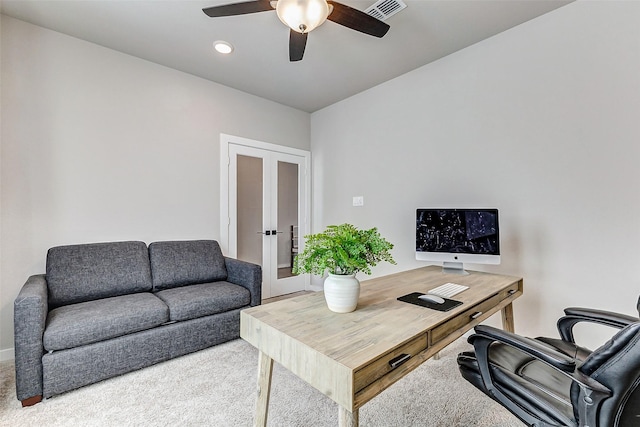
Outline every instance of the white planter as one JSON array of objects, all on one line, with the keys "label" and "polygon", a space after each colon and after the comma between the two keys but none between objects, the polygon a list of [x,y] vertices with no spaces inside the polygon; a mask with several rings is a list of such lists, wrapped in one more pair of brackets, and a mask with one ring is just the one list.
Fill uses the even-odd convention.
[{"label": "white planter", "polygon": [[324,293],[328,308],[332,311],[340,313],[346,313],[354,311],[357,305],[360,292],[360,283],[354,274],[350,275],[341,275],[329,274],[324,283]]}]

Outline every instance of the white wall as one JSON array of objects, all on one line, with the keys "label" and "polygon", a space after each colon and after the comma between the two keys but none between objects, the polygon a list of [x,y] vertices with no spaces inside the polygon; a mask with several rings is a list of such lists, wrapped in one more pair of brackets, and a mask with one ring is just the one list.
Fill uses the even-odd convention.
[{"label": "white wall", "polygon": [[[640,54],[640,2],[588,2],[578,1],[311,115],[314,185],[314,232],[331,223],[351,222],[362,227],[376,226],[393,244],[397,266],[377,266],[376,276],[423,265],[414,260],[414,224],[416,207],[498,207],[501,215],[502,265],[483,269],[525,277],[525,293],[514,305],[517,331],[530,335],[555,334],[555,321],[567,305],[605,308],[633,315],[640,290]],[[352,196],[364,195],[365,207],[351,207]]]},{"label": "white wall", "polygon": [[[2,158],[2,134],[3,136],[2,127],[3,129],[2,112],[3,108],[0,101],[0,274],[1,277],[2,267],[1,266],[3,257],[2,250],[3,233],[1,224],[1,220],[3,209],[3,203],[1,195],[3,191],[2,176],[3,165]],[[11,358],[14,356],[10,354],[11,350],[2,350],[3,348],[1,343],[4,333],[0,331],[0,361],[6,358]],[[0,19],[0,70],[3,70],[3,40],[2,36],[3,32],[2,19]],[[0,278],[0,309],[2,311],[4,291],[2,287],[2,283]],[[0,100],[2,97],[3,87],[2,80],[3,82],[2,72],[0,72]],[[4,319],[0,317],[1,320],[4,324]]]},{"label": "white wall", "polygon": [[[127,239],[149,242],[166,239],[219,238],[219,134],[223,133],[309,150],[310,120],[309,114],[139,59],[7,17],[2,16],[1,170],[0,223],[2,259],[0,265],[0,358],[12,357],[13,335],[13,300],[29,275],[44,273],[46,250],[53,245]],[[211,67],[217,66],[212,52]]]}]

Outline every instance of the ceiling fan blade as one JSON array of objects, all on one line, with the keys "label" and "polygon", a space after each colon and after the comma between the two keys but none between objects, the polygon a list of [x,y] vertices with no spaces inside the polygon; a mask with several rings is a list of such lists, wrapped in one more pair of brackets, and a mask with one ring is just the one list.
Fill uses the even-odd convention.
[{"label": "ceiling fan blade", "polygon": [[289,50],[290,62],[298,61],[302,60],[304,53],[307,41],[308,33],[300,33],[290,29]]},{"label": "ceiling fan blade", "polygon": [[389,25],[359,10],[343,4],[333,1],[327,1],[327,3],[333,6],[333,10],[329,15],[327,19],[357,31],[377,37],[381,38],[386,34],[390,27]]},{"label": "ceiling fan blade", "polygon": [[203,12],[210,17],[218,17],[239,15],[274,10],[269,0],[255,0],[253,1],[248,1],[204,8]]}]

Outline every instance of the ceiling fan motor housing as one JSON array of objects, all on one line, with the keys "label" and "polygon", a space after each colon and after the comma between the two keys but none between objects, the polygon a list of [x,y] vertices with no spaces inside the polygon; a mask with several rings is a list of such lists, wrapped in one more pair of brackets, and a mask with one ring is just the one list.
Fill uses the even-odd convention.
[{"label": "ceiling fan motor housing", "polygon": [[276,6],[276,12],[280,20],[291,29],[300,33],[308,33],[325,22],[330,12],[330,8],[325,0],[278,0]]}]

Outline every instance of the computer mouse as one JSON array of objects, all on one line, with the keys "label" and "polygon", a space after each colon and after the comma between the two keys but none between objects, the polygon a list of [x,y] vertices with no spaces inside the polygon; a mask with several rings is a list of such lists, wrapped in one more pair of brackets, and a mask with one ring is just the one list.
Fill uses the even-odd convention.
[{"label": "computer mouse", "polygon": [[425,301],[434,303],[439,304],[443,304],[446,300],[436,295],[430,294],[419,295],[418,299]]}]

